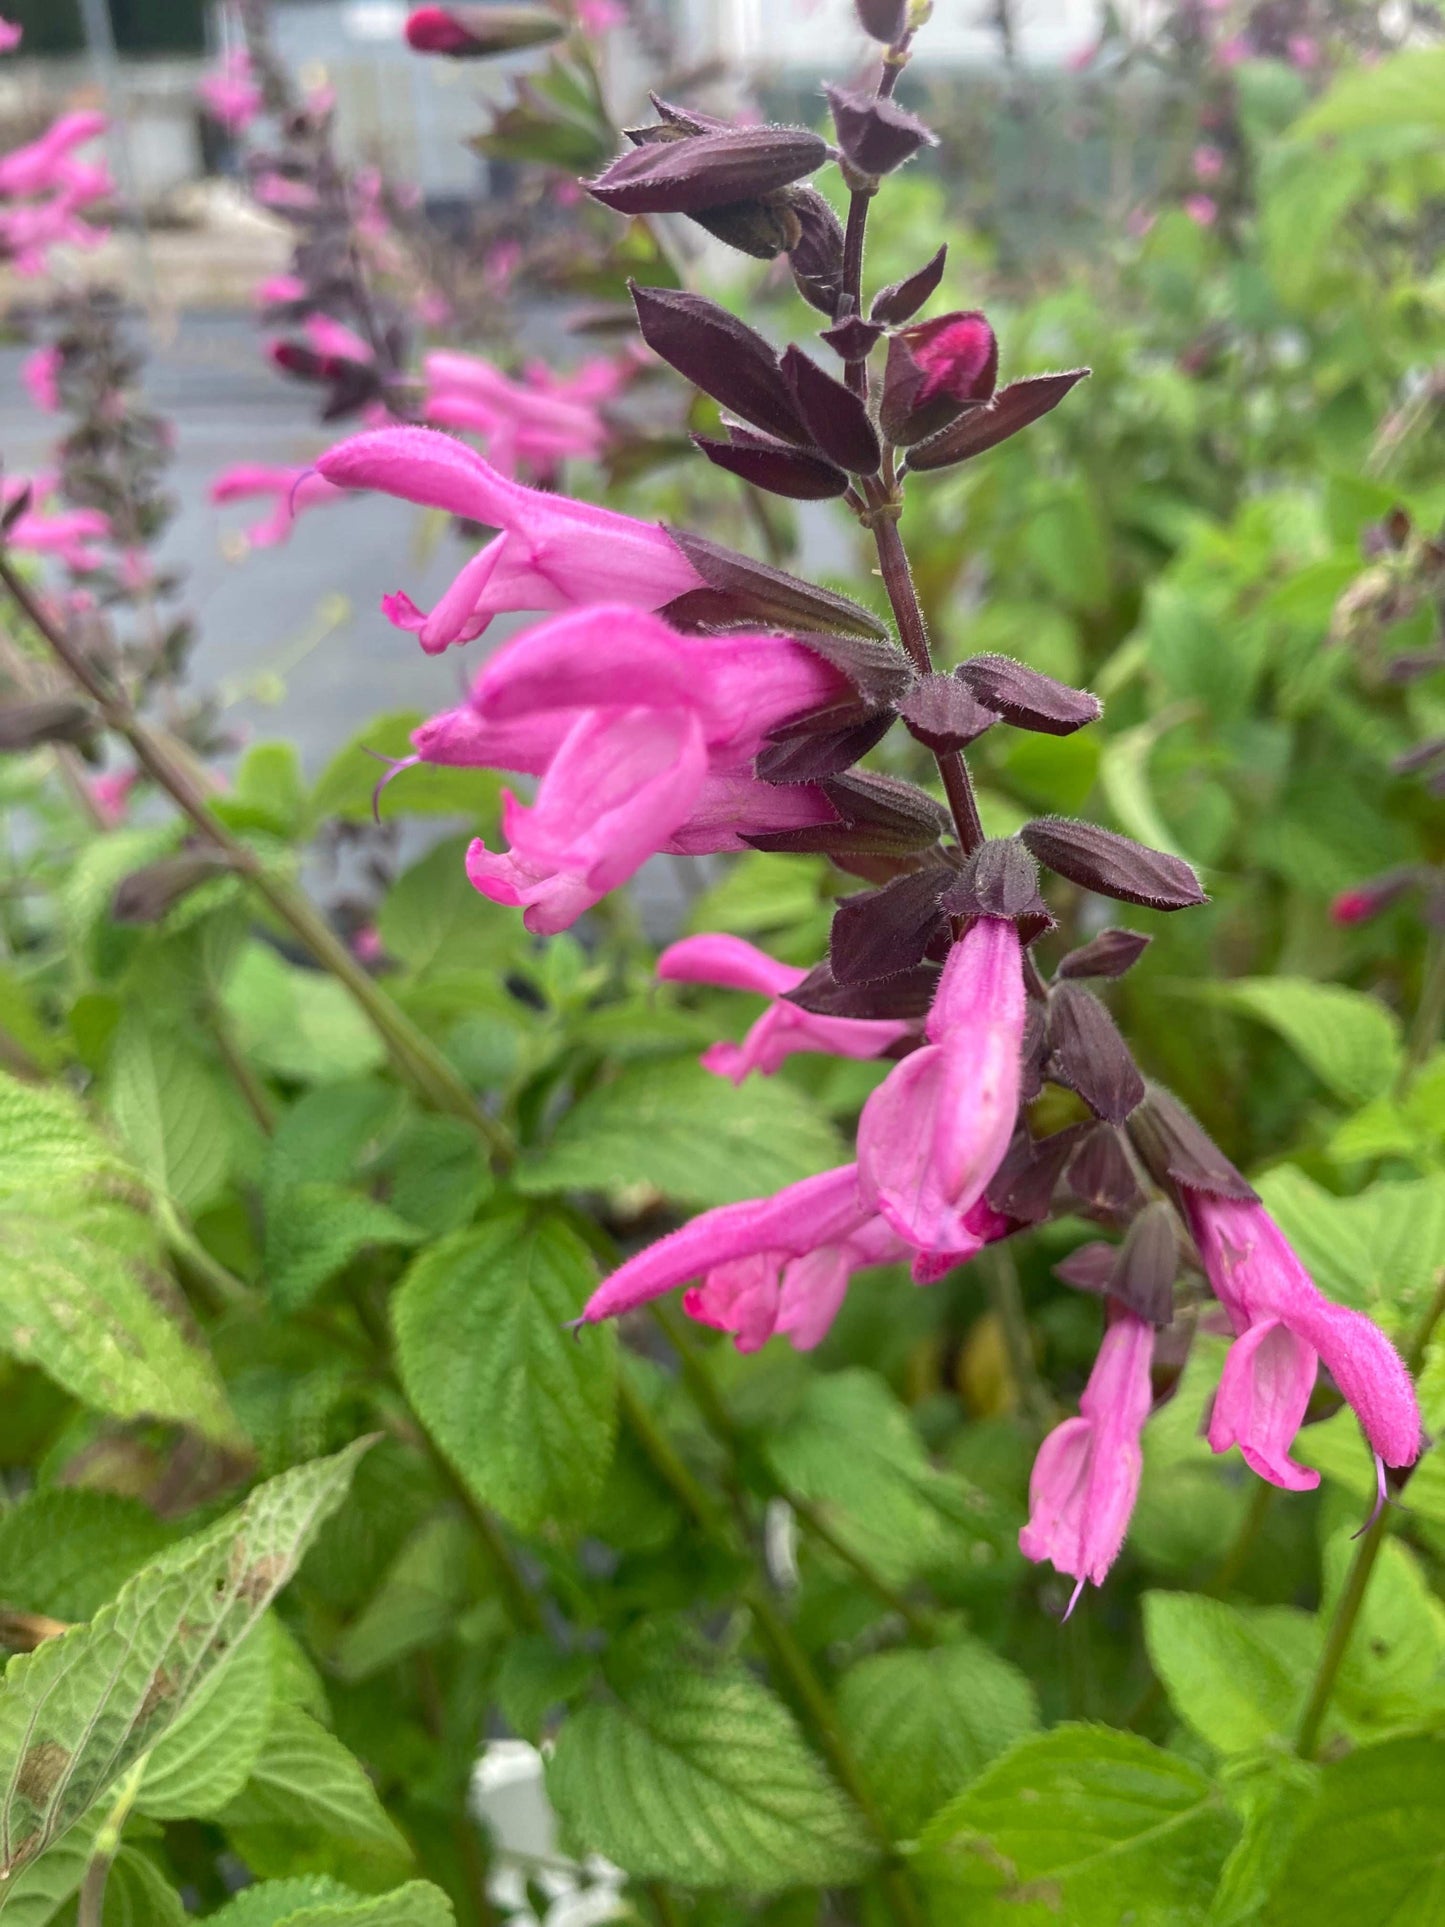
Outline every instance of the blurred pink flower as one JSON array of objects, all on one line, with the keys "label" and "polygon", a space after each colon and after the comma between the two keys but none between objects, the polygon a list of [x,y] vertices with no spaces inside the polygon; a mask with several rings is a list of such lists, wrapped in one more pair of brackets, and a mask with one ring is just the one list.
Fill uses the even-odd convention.
[{"label": "blurred pink flower", "polygon": [[1127,232],[1135,239],[1141,239],[1148,235],[1156,224],[1157,216],[1155,212],[1141,207],[1136,207],[1127,214],[1125,224]]},{"label": "blurred pink flower", "polygon": [[301,510],[340,501],[346,492],[330,484],[312,467],[241,463],[228,468],[213,480],[207,493],[212,504],[223,505],[239,500],[275,498],[272,513],[244,530],[246,537],[252,548],[269,548],[286,542]]},{"label": "blurred pink flower", "polygon": [[1247,36],[1237,35],[1221,43],[1215,52],[1216,63],[1228,70],[1246,62],[1251,57],[1252,48]]},{"label": "blurred pink flower", "polygon": [[626,23],[628,16],[627,9],[616,0],[576,0],[575,10],[578,23],[584,33],[593,36],[599,35],[618,25]]},{"label": "blurred pink flower", "polygon": [[32,401],[37,408],[46,413],[58,412],[60,405],[58,378],[63,362],[63,355],[56,345],[44,345],[33,351],[23,362],[21,372],[22,380]]},{"label": "blurred pink flower", "polygon": [[264,170],[254,177],[252,190],[256,199],[266,206],[280,210],[310,211],[319,204],[316,189],[308,183],[290,179],[273,170]]},{"label": "blurred pink flower", "polygon": [[307,284],[297,275],[287,272],[268,276],[256,285],[253,296],[258,305],[265,307],[289,305],[304,298],[307,293]]},{"label": "blurred pink flower", "polygon": [[352,951],[360,962],[368,967],[373,967],[381,962],[385,955],[385,947],[378,929],[374,924],[366,924],[356,931],[351,940]]},{"label": "blurred pink flower", "polygon": [[484,256],[483,267],[484,278],[490,291],[498,295],[505,293],[514,278],[522,259],[523,251],[521,243],[514,239],[504,239],[494,244]]},{"label": "blurred pink flower", "polygon": [[263,109],[264,97],[256,78],[249,54],[244,48],[237,48],[223,55],[216,69],[197,84],[197,93],[213,118],[229,132],[236,134],[242,132],[256,119]]},{"label": "blurred pink flower", "polygon": [[1289,37],[1287,44],[1288,61],[1299,71],[1313,70],[1320,62],[1321,52],[1319,42],[1309,35],[1297,34]]},{"label": "blurred pink flower", "polygon": [[139,772],[133,768],[98,776],[89,780],[86,786],[91,799],[106,828],[116,828],[125,820],[130,795],[139,779]]},{"label": "blurred pink flower", "polygon": [[89,144],[106,131],[106,116],[92,111],[77,111],[60,115],[40,137],[0,157],[0,194],[12,197],[33,196],[74,184],[72,156],[76,148]]},{"label": "blurred pink flower", "polygon": [[1196,178],[1202,182],[1218,180],[1224,169],[1225,155],[1219,147],[1208,144],[1201,144],[1195,148],[1192,159],[1193,171]]},{"label": "blurred pink flower", "polygon": [[1189,219],[1199,226],[1207,228],[1214,224],[1218,214],[1218,206],[1214,199],[1207,194],[1197,193],[1186,197],[1183,208]]},{"label": "blurred pink flower", "polygon": [[23,27],[0,16],[0,54],[12,51],[19,46],[23,38]]},{"label": "blurred pink flower", "polygon": [[482,358],[453,351],[436,351],[426,356],[423,364],[428,387],[425,414],[431,424],[467,430],[482,436],[488,458],[501,473],[514,476],[520,467],[544,475],[568,458],[597,459],[607,442],[607,428],[584,386],[569,393],[567,385],[544,374],[540,381],[529,368],[527,382],[517,383]]},{"label": "blurred pink flower", "polygon": [[[6,535],[6,546],[35,554],[56,556],[69,569],[82,574],[102,567],[106,558],[93,545],[111,536],[110,520],[101,511],[90,508],[47,510],[43,505],[55,491],[55,477],[41,476],[34,479],[30,504],[12,523]],[[25,491],[25,478],[8,476],[0,478],[0,508],[10,505]]]}]

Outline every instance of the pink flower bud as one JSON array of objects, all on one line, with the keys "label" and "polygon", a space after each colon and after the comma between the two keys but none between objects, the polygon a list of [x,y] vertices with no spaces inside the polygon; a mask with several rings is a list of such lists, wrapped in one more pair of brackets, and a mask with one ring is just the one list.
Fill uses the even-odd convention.
[{"label": "pink flower bud", "polygon": [[1208,144],[1202,144],[1194,150],[1192,160],[1193,170],[1196,178],[1202,182],[1209,182],[1218,179],[1224,170],[1225,156],[1221,148]]},{"label": "pink flower bud", "polygon": [[1183,206],[1187,217],[1200,227],[1211,227],[1217,219],[1218,207],[1214,199],[1207,194],[1197,193],[1186,197]]}]

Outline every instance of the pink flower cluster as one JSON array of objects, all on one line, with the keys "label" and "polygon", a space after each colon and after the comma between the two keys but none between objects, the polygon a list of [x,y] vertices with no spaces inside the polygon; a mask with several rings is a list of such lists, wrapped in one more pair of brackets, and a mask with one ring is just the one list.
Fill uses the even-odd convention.
[{"label": "pink flower cluster", "polygon": [[427,389],[425,412],[427,422],[477,435],[493,468],[509,478],[523,472],[549,478],[566,459],[598,460],[605,448],[609,430],[598,408],[624,388],[636,367],[630,357],[595,357],[569,376],[557,377],[542,363],[529,364],[521,381],[513,380],[485,359],[456,351],[438,350],[426,355],[423,366]]},{"label": "pink flower cluster", "polygon": [[263,111],[264,99],[248,53],[244,48],[236,48],[223,55],[214,71],[203,77],[197,86],[197,94],[213,118],[231,134],[243,133]]},{"label": "pink flower cluster", "polygon": [[73,572],[82,573],[102,567],[106,557],[92,545],[110,539],[111,527],[106,514],[92,508],[48,509],[43,506],[56,492],[57,480],[54,475],[42,475],[27,483],[22,477],[0,477],[0,509],[6,508],[30,489],[30,502],[6,531],[6,546],[23,552],[54,556]]},{"label": "pink flower cluster", "polygon": [[114,186],[105,164],[82,161],[76,154],[106,131],[106,118],[98,113],[79,111],[61,115],[41,137],[0,157],[0,259],[10,260],[19,274],[32,277],[45,272],[50,249],[59,245],[94,247],[106,238],[106,232],[82,216],[82,210],[114,194]]},{"label": "pink flower cluster", "polygon": [[[746,837],[837,820],[823,783],[767,784],[754,769],[765,740],[782,726],[849,702],[852,685],[807,638],[761,633],[682,634],[658,611],[703,584],[678,545],[660,527],[521,485],[435,428],[390,427],[348,439],[318,462],[326,486],[376,489],[500,531],[468,561],[430,615],[398,592],[383,605],[432,654],[477,636],[502,612],[542,612],[548,618],[512,637],[481,667],[464,702],[419,728],[411,761],[512,770],[540,779],[532,804],[505,794],[505,853],[475,841],[466,860],[471,882],[494,902],[518,906],[535,933],[561,931],[660,850],[681,854],[738,849]],[[663,952],[659,976],[762,995],[767,1005],[742,1042],[714,1044],[702,1062],[733,1082],[774,1072],[796,1051],[896,1060],[862,1106],[853,1161],[765,1196],[710,1210],[623,1262],[587,1302],[582,1323],[615,1317],[681,1287],[685,1312],[753,1351],[777,1333],[806,1350],[827,1335],[856,1271],[906,1262],[916,1284],[932,1283],[1017,1227],[989,1198],[1020,1127],[1028,1001],[1019,925],[1003,915],[979,914],[957,925],[926,1018],[893,1020],[816,1014],[797,1000],[805,974],[724,933],[690,937]],[[1419,1452],[1420,1420],[1411,1380],[1388,1338],[1364,1316],[1323,1298],[1258,1200],[1195,1188],[1168,1174],[1203,1267],[1235,1333],[1208,1431],[1214,1451],[1236,1446],[1261,1477],[1298,1489],[1318,1480],[1288,1455],[1323,1360],[1383,1465],[1407,1466]],[[1083,1583],[1101,1583],[1122,1545],[1142,1475],[1141,1433],[1150,1411],[1153,1326],[1110,1300],[1111,1316],[1077,1416],[1056,1427],[1039,1450],[1020,1548]],[[500,409],[504,378],[468,357],[431,357],[431,398]]]}]

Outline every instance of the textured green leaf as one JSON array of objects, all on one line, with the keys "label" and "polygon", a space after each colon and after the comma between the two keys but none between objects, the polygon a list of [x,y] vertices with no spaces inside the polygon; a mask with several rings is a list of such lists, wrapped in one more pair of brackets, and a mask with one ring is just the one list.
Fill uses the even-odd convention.
[{"label": "textured green leaf", "polygon": [[0,1515],[0,1584],[6,1604],[69,1622],[91,1618],[141,1566],[158,1556],[176,1535],[140,1502],[111,1493],[80,1487],[44,1487]]},{"label": "textured green leaf", "polygon": [[460,1119],[443,1117],[417,1118],[400,1137],[388,1161],[391,1204],[400,1216],[436,1235],[444,1235],[468,1223],[493,1186],[491,1173],[474,1130]]},{"label": "textured green leaf", "polygon": [[224,1000],[242,1051],[264,1069],[282,1077],[313,1084],[358,1075],[379,1067],[386,1057],[382,1042],[342,984],[318,971],[290,965],[265,943],[249,944],[225,988]]},{"label": "textured green leaf", "polygon": [[1380,1095],[1390,1084],[1398,1069],[1401,1030],[1397,1018],[1374,998],[1343,987],[1302,978],[1278,977],[1239,980],[1209,987],[1210,998],[1250,1015],[1277,1032],[1338,1097],[1356,1104]]},{"label": "textured green leaf", "polygon": [[28,1863],[76,1823],[137,1760],[160,1742],[257,1621],[291,1574],[320,1522],[341,1503],[362,1444],[326,1460],[304,1465],[258,1488],[238,1511],[138,1573],[93,1619],[10,1661],[0,1690],[0,1864],[7,1873]]},{"label": "textured green leaf", "polygon": [[190,1214],[210,1203],[225,1181],[231,1157],[232,1113],[230,1102],[202,1053],[176,1025],[175,1020],[131,1006],[125,1013],[115,1035],[107,1077],[109,1108],[118,1131],[148,1179]]},{"label": "textured green leaf", "polygon": [[594,1282],[593,1260],[574,1232],[559,1219],[512,1209],[435,1245],[414,1261],[392,1303],[399,1363],[407,1395],[433,1437],[479,1498],[524,1530],[550,1520],[576,1524],[585,1519],[606,1478],[615,1427],[616,1340],[611,1329],[595,1328],[577,1340],[563,1327],[579,1312]]},{"label": "textured green leaf", "polygon": [[803,1095],[781,1080],[753,1078],[739,1088],[704,1071],[694,1059],[640,1062],[583,1097],[562,1119],[549,1144],[521,1160],[516,1180],[525,1191],[597,1190],[618,1191],[646,1184],[679,1201],[699,1206],[712,1206],[766,1194],[847,1160],[845,1149],[835,1132]]},{"label": "textured green leaf", "polygon": [[856,1367],[809,1380],[797,1411],[765,1442],[768,1455],[783,1484],[820,1507],[837,1535],[893,1582],[901,1584],[936,1565],[955,1564],[990,1527],[991,1502],[932,1467],[904,1407],[878,1375]]},{"label": "textured green leaf", "polygon": [[269,1147],[263,1178],[263,1191],[267,1206],[290,1187],[306,1182],[359,1183],[375,1168],[395,1141],[405,1122],[406,1101],[396,1087],[374,1079],[362,1078],[328,1084],[299,1098],[282,1116]]},{"label": "textured green leaf", "polygon": [[509,1641],[496,1676],[495,1692],[498,1705],[513,1730],[534,1744],[540,1744],[548,1715],[576,1699],[588,1688],[596,1672],[596,1656],[582,1651],[562,1652],[545,1635],[524,1635]]},{"label": "textured green leaf", "polygon": [[79,1887],[91,1856],[96,1831],[102,1820],[98,1814],[72,1830],[40,1857],[0,1885],[0,1915],[5,1927],[46,1927]]},{"label": "textured green leaf", "polygon": [[151,1860],[135,1848],[123,1846],[111,1866],[107,1879],[103,1910],[103,1927],[184,1927],[188,1917],[180,1895]]},{"label": "textured green leaf", "polygon": [[81,1401],[120,1417],[150,1416],[174,1420],[232,1447],[244,1443],[208,1354],[190,1341],[160,1300],[174,1289],[161,1269],[159,1248],[139,1179],[95,1132],[79,1105],[63,1093],[32,1088],[0,1074],[0,1283],[0,1349],[40,1368]]},{"label": "textured green leaf", "polygon": [[370,1246],[411,1246],[425,1235],[390,1208],[354,1190],[324,1182],[310,1182],[287,1189],[274,1202],[267,1214],[264,1262],[270,1296],[278,1310],[289,1314],[305,1307],[332,1277]]},{"label": "textured green leaf", "polygon": [[472,886],[466,874],[465,859],[469,837],[446,839],[400,876],[384,900],[378,918],[378,930],[387,953],[419,976],[434,970],[474,968],[481,964],[495,971],[507,957],[525,954],[532,945],[516,913],[489,902]]},{"label": "textured green leaf", "polygon": [[462,1518],[446,1513],[424,1522],[405,1543],[369,1601],[342,1634],[331,1656],[331,1670],[344,1681],[360,1680],[392,1664],[409,1653],[442,1638],[453,1629],[458,1612],[475,1598],[475,1577],[472,1571],[473,1536]]},{"label": "textured green leaf", "polygon": [[[1379,1739],[1393,1731],[1420,1727],[1432,1714],[1437,1718],[1445,1700],[1445,1617],[1413,1552],[1394,1538],[1384,1543],[1337,1677],[1331,1711],[1357,1739]],[[1357,1551],[1347,1526],[1333,1534],[1325,1549],[1325,1581],[1322,1618],[1332,1615]]]},{"label": "textured green leaf", "polygon": [[190,1704],[150,1754],[137,1799],[138,1810],[160,1820],[213,1816],[243,1788],[260,1754],[272,1713],[274,1664],[269,1624],[263,1622],[229,1661],[198,1689]]},{"label": "textured green leaf", "polygon": [[796,1884],[834,1884],[856,1879],[872,1858],[863,1822],[823,1773],[784,1707],[758,1682],[740,1671],[720,1676],[672,1671],[642,1674],[619,1702],[585,1706],[564,1723],[547,1775],[554,1804],[576,1839],[638,1877],[666,1879],[688,1887],[728,1886],[761,1893]]},{"label": "textured green leaf", "polygon": [[1222,1754],[1242,1753],[1293,1735],[1323,1639],[1314,1617],[1287,1607],[1241,1608],[1197,1594],[1152,1592],[1144,1597],[1144,1628],[1150,1659],[1176,1713],[1199,1737]]},{"label": "textured green leaf", "polygon": [[265,1881],[248,1889],[206,1920],[216,1927],[454,1927],[455,1916],[449,1900],[441,1890],[428,1882],[414,1881],[383,1895],[365,1897],[350,1892],[339,1883],[320,1875],[307,1878]]},{"label": "textured green leaf", "polygon": [[1225,1862],[1209,1915],[1209,1927],[1258,1927],[1261,1909],[1278,1878],[1282,1862],[1318,1792],[1319,1769],[1284,1752],[1273,1752],[1229,1785],[1230,1798],[1243,1819],[1243,1833]]},{"label": "textured green leaf", "polygon": [[971,1927],[1120,1927],[1191,1927],[1206,1920],[1210,1896],[1239,1826],[1218,1789],[1194,1764],[1127,1733],[1085,1725],[1065,1725],[1016,1746],[932,1821],[923,1834],[918,1871],[936,1892],[935,1918],[967,1920]]},{"label": "textured green leaf", "polygon": [[386,1811],[360,1760],[310,1715],[296,1707],[281,1706],[276,1710],[261,1754],[245,1787],[220,1813],[219,1820],[248,1866],[262,1878],[311,1871],[365,1878],[367,1885],[384,1886],[405,1872],[411,1861],[410,1849]]},{"label": "textured green leaf", "polygon": [[1436,1927],[1445,1916],[1445,1844],[1438,1821],[1445,1804],[1445,1737],[1419,1736],[1392,1740],[1358,1750],[1323,1768],[1320,1797],[1296,1834],[1273,1893],[1260,1918],[1265,1927],[1320,1927],[1321,1922],[1389,1923],[1389,1927]]},{"label": "textured green leaf", "polygon": [[1033,1691],[1024,1675],[976,1639],[960,1638],[932,1648],[878,1654],[861,1661],[846,1674],[836,1696],[840,1721],[886,1818],[901,1836],[911,1835],[951,1795],[957,1793],[992,1760],[1039,1725]]}]

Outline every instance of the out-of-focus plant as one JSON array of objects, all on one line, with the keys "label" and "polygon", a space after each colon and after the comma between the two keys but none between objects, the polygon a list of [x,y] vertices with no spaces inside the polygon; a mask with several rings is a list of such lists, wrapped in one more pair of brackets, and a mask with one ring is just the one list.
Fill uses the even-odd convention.
[{"label": "out-of-focus plant", "polygon": [[[207,93],[298,238],[289,278],[266,291],[274,361],[361,429],[306,469],[233,471],[220,492],[269,499],[254,547],[291,537],[297,510],[367,485],[426,505],[463,539],[456,582],[426,611],[397,586],[385,615],[418,641],[416,711],[378,718],[310,781],[288,743],[256,743],[218,789],[206,703],[184,685],[167,585],[125,560],[160,530],[164,436],[144,410],[115,309],[91,298],[83,353],[54,322],[31,386],[71,412],[56,499],[6,478],[4,796],[17,824],[0,873],[1,1636],[16,1654],[0,1688],[0,1919],[329,1927],[628,1915],[656,1922],[1300,1922],[1396,1918],[1433,1878],[1442,1695],[1439,1315],[1445,1300],[1440,811],[1439,49],[1385,49],[1374,10],[1198,9],[1201,40],[1244,53],[1169,70],[1186,118],[1228,101],[1239,192],[1208,222],[1163,178],[1153,225],[1059,271],[954,225],[911,77],[926,8],[859,0],[872,56],[832,88],[823,129],[738,120],[669,78],[621,152],[595,38],[624,28],[611,7],[421,7],[408,30],[418,56],[536,60],[483,143],[520,167],[532,226],[499,269],[441,250],[403,189],[339,162],[329,102],[295,96],[246,0],[249,39]],[[401,874],[378,851],[365,927],[320,912],[297,881],[318,840],[370,821],[380,756],[393,769],[375,806],[432,845]],[[556,374],[509,339],[503,279],[518,299],[586,302],[612,351]],[[464,701],[427,661],[517,611],[534,619],[481,662]],[[657,851],[672,939],[653,968],[629,879]],[[138,818],[87,769],[109,746],[149,783]],[[714,281],[714,243],[758,261],[759,295]],[[495,1789],[516,1772],[539,1804],[522,1830]],[[627,277],[649,360],[615,332]],[[1165,65],[1183,45],[1180,9],[1151,44]],[[540,779],[524,803],[493,772]]]}]

